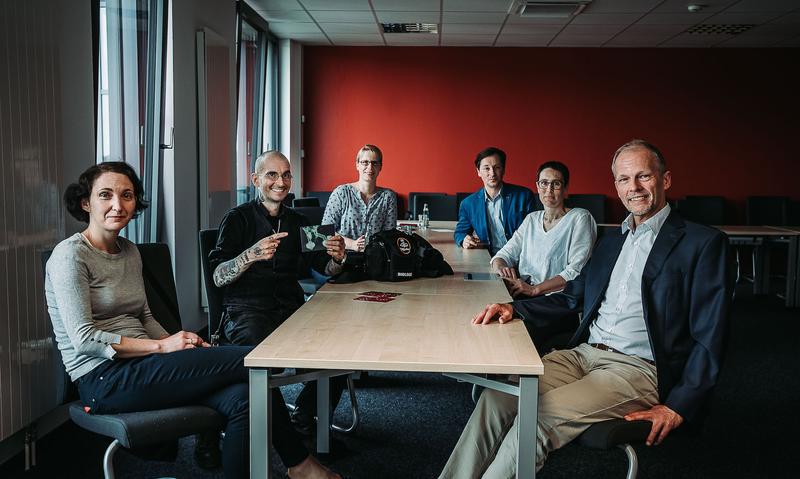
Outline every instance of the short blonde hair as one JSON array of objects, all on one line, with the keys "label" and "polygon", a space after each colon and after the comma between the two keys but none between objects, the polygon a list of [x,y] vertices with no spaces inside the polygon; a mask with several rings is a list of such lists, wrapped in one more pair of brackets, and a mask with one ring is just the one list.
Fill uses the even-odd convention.
[{"label": "short blonde hair", "polygon": [[382,163],[382,153],[380,149],[376,146],[371,144],[365,144],[358,152],[356,158],[356,162],[360,161],[361,157],[365,154],[369,152],[373,153],[376,159],[380,163]]}]

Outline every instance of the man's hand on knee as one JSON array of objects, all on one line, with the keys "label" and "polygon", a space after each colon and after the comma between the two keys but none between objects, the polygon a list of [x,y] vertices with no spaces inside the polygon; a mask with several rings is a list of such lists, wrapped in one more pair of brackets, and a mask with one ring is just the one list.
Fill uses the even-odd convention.
[{"label": "man's hand on knee", "polygon": [[660,444],[672,430],[680,426],[683,422],[683,417],[676,412],[664,405],[658,405],[654,406],[648,410],[633,412],[624,417],[627,421],[640,420],[646,420],[652,422],[651,430],[646,440],[648,446]]}]

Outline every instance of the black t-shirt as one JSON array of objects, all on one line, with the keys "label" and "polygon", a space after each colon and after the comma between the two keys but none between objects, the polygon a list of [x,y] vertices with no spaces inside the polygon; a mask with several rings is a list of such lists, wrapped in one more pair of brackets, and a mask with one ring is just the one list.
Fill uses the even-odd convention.
[{"label": "black t-shirt", "polygon": [[213,271],[220,264],[236,257],[259,240],[279,232],[285,232],[289,235],[281,239],[273,259],[255,262],[235,281],[225,287],[223,306],[247,307],[269,311],[280,310],[294,311],[303,304],[303,291],[297,280],[309,274],[309,266],[323,274],[330,257],[325,251],[301,253],[300,228],[309,224],[307,217],[282,205],[277,216],[273,218],[259,200],[254,200],[229,210],[221,222],[216,247],[209,255],[210,264]]}]

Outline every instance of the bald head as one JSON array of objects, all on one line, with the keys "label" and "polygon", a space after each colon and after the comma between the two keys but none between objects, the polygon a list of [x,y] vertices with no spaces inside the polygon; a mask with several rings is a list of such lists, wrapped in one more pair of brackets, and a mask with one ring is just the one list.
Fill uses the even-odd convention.
[{"label": "bald head", "polygon": [[254,167],[254,171],[256,175],[261,175],[264,171],[265,165],[267,162],[267,160],[280,160],[285,162],[288,164],[290,163],[288,159],[278,150],[270,150],[263,153],[257,157]]}]

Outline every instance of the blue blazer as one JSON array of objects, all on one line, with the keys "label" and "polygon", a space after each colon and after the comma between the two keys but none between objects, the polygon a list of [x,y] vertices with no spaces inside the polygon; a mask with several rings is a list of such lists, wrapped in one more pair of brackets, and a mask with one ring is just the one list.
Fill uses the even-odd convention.
[{"label": "blue blazer", "polygon": [[[644,317],[657,369],[659,401],[689,421],[697,418],[717,381],[720,371],[729,320],[735,277],[735,269],[726,236],[718,230],[686,221],[673,211],[663,225],[647,259],[642,280],[642,297]],[[604,234],[598,242],[590,260],[576,279],[567,283],[563,293],[512,302],[515,313],[534,326],[534,336],[538,327],[546,330],[559,322],[569,321],[576,312],[583,311],[583,318],[569,344],[571,348],[588,340],[590,325],[596,316],[607,289],[611,274],[626,237],[619,229]]]},{"label": "blue blazer", "polygon": [[[486,212],[485,189],[481,189],[465,198],[461,203],[459,209],[459,218],[455,230],[454,237],[456,244],[460,246],[464,238],[474,231],[482,242],[489,244],[491,238],[488,233]],[[528,188],[504,182],[501,193],[503,201],[502,212],[506,239],[509,240],[513,234],[520,226],[527,215],[534,210],[535,202],[534,193]]]}]

